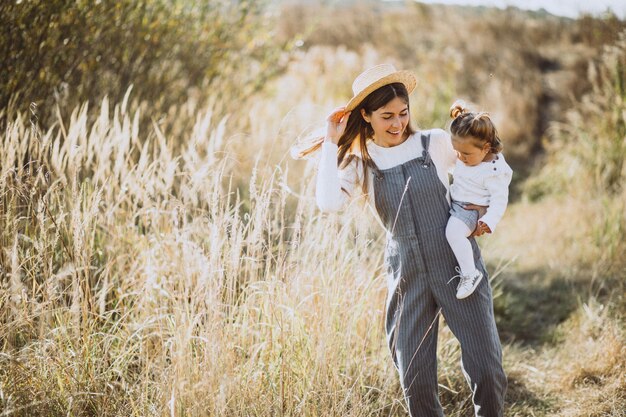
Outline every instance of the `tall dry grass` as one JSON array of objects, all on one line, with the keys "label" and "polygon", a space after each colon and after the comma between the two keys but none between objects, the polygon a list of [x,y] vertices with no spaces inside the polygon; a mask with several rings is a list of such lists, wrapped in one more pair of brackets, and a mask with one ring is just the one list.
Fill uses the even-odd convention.
[{"label": "tall dry grass", "polygon": [[[61,120],[44,132],[25,114],[5,122],[0,179],[2,266],[0,337],[0,402],[4,415],[342,415],[401,414],[404,405],[385,345],[382,322],[385,288],[380,265],[381,241],[352,222],[318,213],[312,198],[311,166],[293,180],[288,169],[265,164],[264,141],[249,145],[248,152],[258,152],[255,164],[248,168],[231,149],[243,145],[227,134],[227,120],[217,118],[210,106],[195,108],[196,124],[183,140],[165,136],[157,123],[149,133],[140,129],[142,115],[128,107],[128,100],[112,106],[106,100],[100,103],[98,120],[89,124],[87,104],[74,110],[70,120]],[[442,344],[441,364],[445,388],[451,392],[448,409],[467,409],[469,395],[457,365],[459,356],[448,333]],[[246,190],[234,185],[248,176]],[[297,199],[292,187],[306,196]]]},{"label": "tall dry grass", "polygon": [[593,247],[599,249],[599,253],[595,253],[595,266],[606,275],[615,274],[622,277],[626,250],[624,239],[626,228],[626,188],[624,182],[626,175],[626,32],[622,32],[619,39],[615,44],[605,47],[601,60],[589,66],[588,78],[594,89],[567,112],[564,122],[553,125],[549,142],[546,142],[547,154],[543,160],[536,176],[526,183],[525,189],[528,200],[540,200],[544,198],[574,198],[586,207],[593,207],[594,214],[587,223],[593,228],[589,236]]},{"label": "tall dry grass", "polygon": [[[386,60],[406,68],[401,58],[372,44],[355,51],[345,46],[316,45],[298,52],[284,74],[267,85],[265,93],[241,104],[240,113],[220,114],[221,103],[190,100],[156,117],[147,103],[135,104],[130,93],[118,103],[83,104],[48,128],[39,126],[35,116],[6,109],[1,113],[0,193],[0,415],[351,416],[406,416],[399,385],[384,341],[383,312],[385,294],[380,231],[372,216],[356,203],[341,215],[322,215],[313,201],[314,164],[287,161],[288,149],[300,132],[320,126],[329,110],[350,96],[349,83],[363,68]],[[617,283],[623,282],[623,188],[585,198],[598,185],[590,180],[607,178],[592,154],[578,152],[580,144],[565,145],[565,135],[553,138],[565,151],[545,159],[546,172],[529,183],[524,201],[512,205],[495,235],[481,241],[494,281],[497,319],[502,334],[506,336],[505,365],[509,378],[507,416],[618,416],[624,406],[623,293]],[[443,127],[447,118],[445,110],[462,87],[457,75],[466,59],[455,49],[428,49],[445,41],[427,32],[419,46],[426,57],[415,68],[423,83],[412,99],[412,119],[424,127]],[[444,325],[439,334],[440,393],[447,416],[472,416],[470,394],[459,368],[459,345]],[[575,126],[581,140],[590,135],[586,125],[603,126],[604,110],[613,108],[611,84],[603,82],[574,113],[582,123]],[[559,180],[581,165],[585,188],[557,195]],[[576,154],[576,166],[558,158]],[[413,38],[409,36],[403,42],[409,53]]]}]

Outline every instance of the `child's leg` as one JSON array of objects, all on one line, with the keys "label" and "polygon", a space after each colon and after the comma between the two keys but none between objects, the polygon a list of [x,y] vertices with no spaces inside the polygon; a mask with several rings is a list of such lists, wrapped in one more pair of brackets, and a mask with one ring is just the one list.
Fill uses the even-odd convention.
[{"label": "child's leg", "polygon": [[473,274],[476,270],[471,244],[467,238],[472,232],[464,222],[454,216],[450,216],[446,229],[446,236],[450,246],[453,251],[463,275],[468,275]]}]

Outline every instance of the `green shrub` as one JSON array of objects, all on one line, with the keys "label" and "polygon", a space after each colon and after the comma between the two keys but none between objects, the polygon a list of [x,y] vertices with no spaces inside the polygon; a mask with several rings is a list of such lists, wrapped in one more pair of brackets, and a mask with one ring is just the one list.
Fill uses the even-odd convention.
[{"label": "green shrub", "polygon": [[60,102],[62,109],[69,109],[86,100],[98,102],[105,94],[114,102],[120,102],[129,86],[134,84],[133,97],[150,101],[154,110],[167,109],[170,105],[180,103],[192,90],[201,100],[228,92],[228,100],[236,101],[259,88],[279,67],[277,59],[281,49],[272,39],[272,16],[266,11],[264,2],[245,0],[234,2],[217,1],[147,0],[90,1],[84,0],[11,0],[0,3],[0,57],[4,67],[0,74],[0,108],[5,108],[13,96],[16,110],[26,110],[30,102],[35,102],[49,114],[53,103]]}]

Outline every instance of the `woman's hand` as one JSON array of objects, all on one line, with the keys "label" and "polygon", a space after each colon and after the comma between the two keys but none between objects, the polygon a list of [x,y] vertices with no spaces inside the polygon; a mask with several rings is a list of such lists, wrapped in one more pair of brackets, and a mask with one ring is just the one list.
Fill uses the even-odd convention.
[{"label": "woman's hand", "polygon": [[[485,233],[491,233],[490,228],[484,223],[479,221],[476,228],[469,237],[477,237],[482,235]],[[478,213],[480,219],[487,211],[488,206],[484,206],[472,204],[468,204],[463,206],[467,210],[476,210]]]},{"label": "woman's hand", "polygon": [[337,107],[327,118],[327,127],[326,140],[330,140],[335,144],[337,144],[339,139],[344,132],[351,112],[345,112],[345,107]]}]

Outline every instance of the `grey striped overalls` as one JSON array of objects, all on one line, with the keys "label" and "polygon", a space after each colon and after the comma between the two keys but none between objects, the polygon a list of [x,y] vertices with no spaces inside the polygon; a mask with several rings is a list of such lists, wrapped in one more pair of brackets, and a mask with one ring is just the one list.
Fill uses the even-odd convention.
[{"label": "grey striped overalls", "polygon": [[[504,399],[507,382],[502,366],[502,353],[494,318],[491,290],[487,279],[483,279],[473,295],[463,300],[455,299],[456,281],[446,284],[455,274],[456,261],[445,236],[445,230],[449,214],[449,204],[446,198],[446,190],[439,178],[428,151],[430,137],[422,134],[423,156],[382,171],[374,167],[374,196],[376,209],[388,233],[385,257],[388,274],[388,292],[386,316],[386,332],[393,359],[398,371],[411,416],[418,417],[444,416],[437,394],[436,348],[438,327],[437,313],[439,306],[449,327],[460,342],[462,353],[462,366],[471,388],[477,416],[502,416]],[[475,258],[480,269],[488,277],[476,242],[472,239]]]}]

